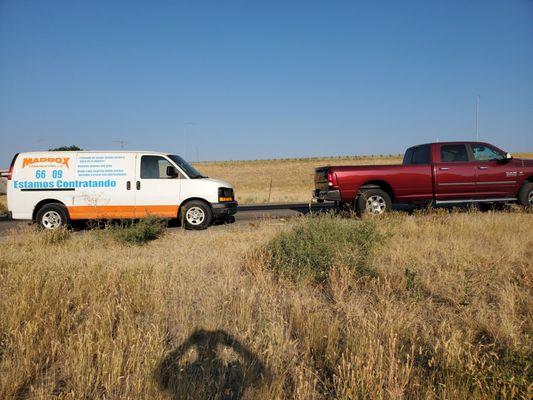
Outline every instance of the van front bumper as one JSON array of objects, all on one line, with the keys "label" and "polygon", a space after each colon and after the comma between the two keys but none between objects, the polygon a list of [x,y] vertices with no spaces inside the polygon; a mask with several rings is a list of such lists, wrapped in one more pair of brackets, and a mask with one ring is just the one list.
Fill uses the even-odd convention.
[{"label": "van front bumper", "polygon": [[317,189],[313,191],[313,198],[319,201],[331,201],[340,202],[341,200],[340,190],[323,190]]},{"label": "van front bumper", "polygon": [[212,208],[213,216],[215,218],[222,218],[226,216],[230,216],[234,215],[237,211],[238,203],[237,201],[231,201],[233,202],[215,203],[211,204]]}]

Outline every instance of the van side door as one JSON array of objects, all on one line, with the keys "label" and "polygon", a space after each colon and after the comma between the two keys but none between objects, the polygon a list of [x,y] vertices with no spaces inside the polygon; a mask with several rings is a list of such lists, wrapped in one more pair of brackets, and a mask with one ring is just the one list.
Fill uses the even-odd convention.
[{"label": "van side door", "polygon": [[449,144],[444,143],[437,144],[436,161],[434,165],[435,181],[435,199],[443,201],[448,200],[471,199],[476,198],[476,171],[472,161],[466,144],[458,143]]},{"label": "van side door", "polygon": [[[133,184],[135,180],[135,153],[119,152],[93,152],[78,152],[74,165],[77,184],[73,192],[72,204],[67,206],[71,219],[103,219],[134,218],[135,194],[133,188]],[[70,182],[65,182],[66,186]]]},{"label": "van side door", "polygon": [[176,167],[167,157],[161,155],[139,154],[137,157],[137,165],[136,169],[137,177],[135,184],[135,197],[136,195],[135,217],[140,218],[149,216],[153,216],[165,218],[177,218],[180,201],[181,174],[177,176],[171,176],[167,175],[167,167]]}]

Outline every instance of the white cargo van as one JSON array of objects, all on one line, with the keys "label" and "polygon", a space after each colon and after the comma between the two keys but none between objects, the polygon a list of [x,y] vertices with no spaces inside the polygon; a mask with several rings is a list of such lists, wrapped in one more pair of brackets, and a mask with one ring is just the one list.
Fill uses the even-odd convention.
[{"label": "white cargo van", "polygon": [[202,176],[200,172],[179,156],[153,152],[109,151],[71,151],[19,153],[14,157],[7,178],[8,209],[12,218],[34,220],[43,228],[54,229],[67,224],[72,220],[101,219],[135,219],[150,216],[169,218],[180,218],[187,228],[198,230],[207,228],[214,219],[229,217],[236,213],[237,207],[232,186],[227,182]]}]

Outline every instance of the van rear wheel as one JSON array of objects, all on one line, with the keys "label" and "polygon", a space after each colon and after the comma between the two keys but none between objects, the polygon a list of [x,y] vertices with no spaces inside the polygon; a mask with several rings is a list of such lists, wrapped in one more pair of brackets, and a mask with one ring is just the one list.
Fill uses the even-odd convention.
[{"label": "van rear wheel", "polygon": [[212,221],[212,212],[210,206],[204,202],[196,200],[185,203],[181,212],[181,219],[183,224],[186,229],[193,230],[201,230],[205,229],[209,227]]},{"label": "van rear wheel", "polygon": [[41,229],[53,230],[58,229],[69,224],[69,220],[68,215],[66,208],[62,205],[58,203],[50,203],[52,204],[47,204],[40,208],[36,216],[36,221]]}]

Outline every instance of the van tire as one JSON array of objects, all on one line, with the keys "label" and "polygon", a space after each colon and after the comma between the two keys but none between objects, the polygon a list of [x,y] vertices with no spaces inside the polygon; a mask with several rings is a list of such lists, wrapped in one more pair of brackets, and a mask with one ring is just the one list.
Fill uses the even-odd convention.
[{"label": "van tire", "polygon": [[519,204],[525,207],[533,207],[533,182],[526,182],[522,187],[519,192],[518,196],[518,200]]},{"label": "van tire", "polygon": [[[366,215],[380,215],[391,210],[392,206],[392,202],[390,196],[384,191],[380,189],[366,189],[360,194],[356,200],[356,211],[359,216]],[[368,202],[373,199],[375,199],[370,206]]]},{"label": "van tire", "polygon": [[36,221],[39,227],[43,229],[49,230],[53,230],[58,229],[65,226],[69,226],[70,222],[67,210],[65,206],[59,203],[50,203],[46,204],[39,209],[36,215]]},{"label": "van tire", "polygon": [[185,229],[192,230],[203,230],[208,228],[211,224],[213,218],[212,213],[211,207],[206,203],[202,201],[198,200],[193,200],[186,203],[182,208],[180,216],[180,219]]}]

